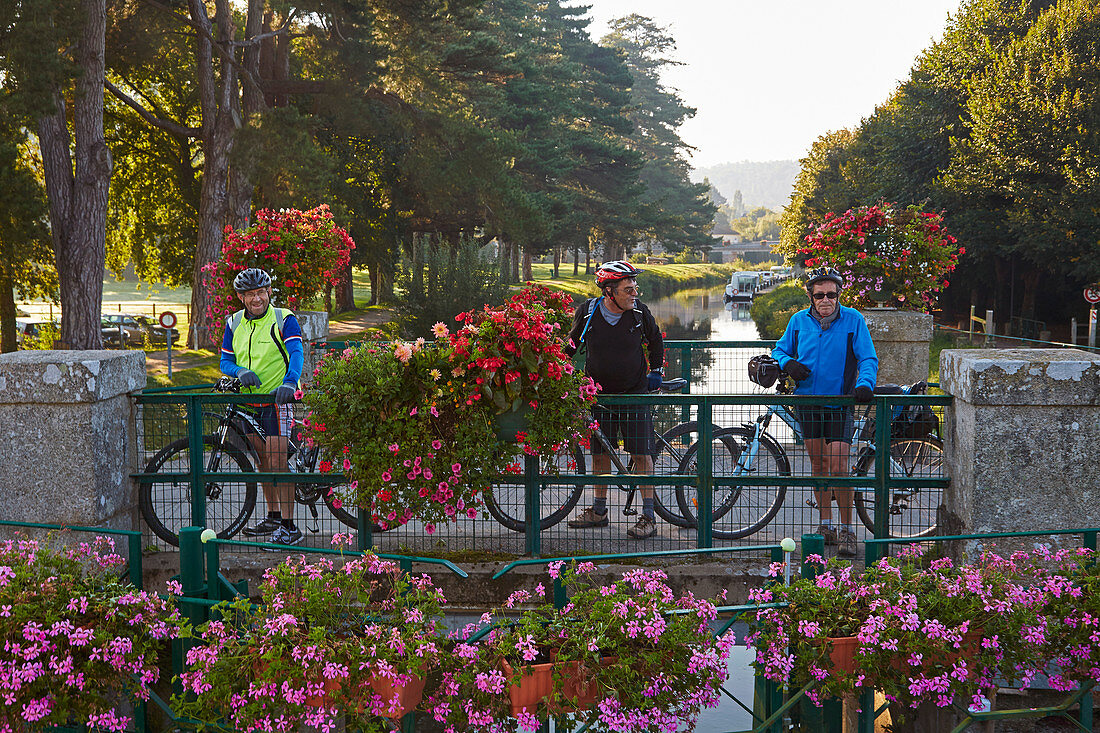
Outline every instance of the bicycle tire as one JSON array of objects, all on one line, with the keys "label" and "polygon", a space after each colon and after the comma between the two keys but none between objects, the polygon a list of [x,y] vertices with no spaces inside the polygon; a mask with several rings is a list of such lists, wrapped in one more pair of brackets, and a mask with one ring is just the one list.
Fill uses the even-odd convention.
[{"label": "bicycle tire", "polygon": [[[190,501],[190,479],[183,478],[160,482],[154,481],[142,482],[139,497],[140,510],[146,523],[156,536],[173,546],[179,546],[179,528],[191,526]],[[238,482],[207,482],[206,487],[216,486],[220,492],[218,499],[210,499],[208,487],[206,506],[206,527],[214,529],[218,537],[224,539],[232,538],[244,527],[254,510],[257,496],[257,480]],[[164,447],[146,463],[145,474],[162,472],[183,473],[190,471],[190,438],[181,438]],[[204,467],[217,472],[251,473],[255,470],[244,451],[230,440],[220,443],[223,457],[227,457],[236,465],[236,472],[220,465],[209,467],[209,451],[218,445],[215,436],[207,435],[203,437],[204,451]],[[170,492],[175,492],[174,496],[161,498],[159,493],[166,488]]]},{"label": "bicycle tire", "polygon": [[[687,421],[671,428],[661,435],[661,440],[656,441],[654,461],[654,474],[657,478],[654,482],[654,511],[663,521],[678,527],[695,527],[695,520],[684,516],[679,508],[678,492],[685,490],[682,485],[661,484],[659,477],[663,475],[681,474],[680,468],[690,443],[681,454],[673,454],[666,448],[666,444],[675,448],[675,442],[686,436],[698,435],[699,426],[696,421]],[[712,432],[717,433],[724,429],[712,424]],[[698,439],[693,437],[691,443]]]},{"label": "bicycle tire", "polygon": [[[347,510],[335,487],[342,485],[341,481],[335,481],[330,484],[298,483],[295,488],[295,498],[298,503],[309,504],[315,504],[317,498],[321,498],[330,513],[343,524],[351,529],[358,530],[358,515]],[[314,473],[319,451],[316,447],[309,451],[310,458],[305,461],[305,470],[309,473]],[[371,523],[371,533],[377,533],[387,531],[375,523]],[[335,504],[339,500],[339,505]]]},{"label": "bicycle tire", "polygon": [[[712,536],[721,539],[738,539],[754,534],[771,522],[782,506],[786,492],[786,486],[753,485],[749,486],[725,485],[714,487],[712,502]],[[742,453],[754,438],[755,430],[744,427],[722,429],[713,435],[716,442],[712,452],[714,464],[713,475],[717,478],[734,476]],[[759,476],[791,476],[789,461],[783,449],[767,434],[761,437],[760,446],[752,472]],[[696,498],[694,490],[682,490],[677,493],[678,503],[682,514],[697,525]],[[696,461],[699,444],[694,442],[685,454],[680,473],[697,474]]]},{"label": "bicycle tire", "polygon": [[[501,481],[484,494],[486,508],[494,519],[507,529],[518,532],[525,531],[526,511],[525,486],[521,477],[517,482]],[[540,529],[545,530],[559,523],[576,507],[586,486],[582,483],[557,484],[547,481],[540,492]],[[551,458],[560,473],[575,474],[587,473],[583,450],[577,445],[570,445],[567,452],[561,451]]]},{"label": "bicycle tire", "polygon": [[[942,487],[914,489],[905,508],[897,510],[902,520],[896,523],[891,517],[889,537],[898,539],[931,536],[937,532],[938,508],[942,501]],[[908,477],[925,478],[943,478],[943,443],[935,437],[922,438],[894,438],[890,443],[892,463],[899,465]],[[865,500],[863,491],[856,490],[854,497],[855,505],[860,519],[868,530],[874,532],[874,493],[870,492],[870,501]],[[867,446],[860,453],[855,467],[851,473],[855,476],[874,476],[875,451]],[[896,497],[892,497],[892,505],[896,506]],[[920,500],[913,503],[914,497]]]}]

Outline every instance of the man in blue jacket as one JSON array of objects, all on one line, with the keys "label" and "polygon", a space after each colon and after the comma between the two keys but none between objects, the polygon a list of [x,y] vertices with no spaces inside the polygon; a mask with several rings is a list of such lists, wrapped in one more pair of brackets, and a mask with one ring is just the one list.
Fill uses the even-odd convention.
[{"label": "man in blue jacket", "polygon": [[[878,359],[864,318],[857,310],[840,305],[839,297],[845,281],[836,269],[822,267],[806,272],[806,285],[811,307],[794,314],[772,354],[786,373],[798,383],[794,394],[809,395],[853,395],[858,403],[869,403],[873,398],[873,388],[877,380]],[[814,406],[796,407],[813,473],[818,476],[847,476],[849,455],[853,431],[852,409],[847,406]],[[820,513],[820,524],[816,531],[825,537],[826,545],[838,545],[838,555],[850,557],[856,555],[856,539],[851,520],[854,492],[849,488],[835,488],[831,490],[815,490],[815,497]],[[836,498],[840,522],[839,527],[833,525],[832,502]]]}]

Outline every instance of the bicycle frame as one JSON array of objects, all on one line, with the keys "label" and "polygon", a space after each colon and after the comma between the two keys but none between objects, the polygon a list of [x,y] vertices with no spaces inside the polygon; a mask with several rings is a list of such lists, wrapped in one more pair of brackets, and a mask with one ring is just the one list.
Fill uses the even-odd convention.
[{"label": "bicycle frame", "polygon": [[[592,433],[593,438],[599,441],[619,474],[631,474],[630,467],[624,465],[616,450],[598,426]],[[624,486],[620,484],[614,484],[621,490],[627,492],[627,497],[623,509],[623,514],[628,516],[637,515],[637,509],[633,508],[633,503],[638,487],[637,485]],[[678,465],[684,457],[654,429],[653,436],[655,443],[663,447],[675,461]],[[660,450],[654,452],[659,455]]]}]

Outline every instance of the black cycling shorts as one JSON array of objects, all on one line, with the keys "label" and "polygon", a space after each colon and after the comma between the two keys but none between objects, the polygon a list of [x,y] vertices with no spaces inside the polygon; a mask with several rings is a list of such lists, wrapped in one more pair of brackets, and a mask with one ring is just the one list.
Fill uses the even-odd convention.
[{"label": "black cycling shorts", "polygon": [[796,412],[803,434],[803,439],[824,439],[828,442],[835,442],[852,443],[854,426],[852,411],[850,407],[798,406]]},{"label": "black cycling shorts", "polygon": [[292,436],[294,424],[294,409],[292,404],[276,405],[270,404],[254,407],[253,409],[259,423],[267,437],[284,436]]},{"label": "black cycling shorts", "polygon": [[[622,436],[624,449],[632,455],[654,455],[654,432],[652,416],[648,405],[594,405],[592,411],[593,418],[598,422],[600,429],[612,446],[618,447],[618,437]],[[602,444],[594,438],[591,441],[591,450],[594,455],[607,453]]]}]

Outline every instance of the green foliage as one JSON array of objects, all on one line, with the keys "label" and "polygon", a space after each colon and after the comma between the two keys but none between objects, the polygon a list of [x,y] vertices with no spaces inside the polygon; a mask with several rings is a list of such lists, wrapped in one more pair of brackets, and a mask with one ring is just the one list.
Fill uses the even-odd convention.
[{"label": "green foliage", "polygon": [[[385,527],[404,524],[416,517],[434,531],[434,525],[464,516],[476,517],[476,508],[489,485],[510,466],[520,451],[552,458],[563,444],[576,443],[587,422],[587,408],[596,400],[592,380],[575,371],[562,350],[561,328],[572,316],[566,295],[532,287],[520,292],[505,304],[459,315],[462,328],[453,335],[442,321],[432,328],[438,342],[431,348],[421,338],[412,343],[373,344],[328,357],[321,363],[305,399],[309,412],[310,439],[322,447],[321,471],[342,470],[351,483],[343,499],[370,510],[374,521]],[[497,438],[493,422],[500,413],[530,410],[530,429],[516,437],[522,448]]]},{"label": "green foliage", "polygon": [[501,282],[492,254],[472,240],[465,239],[456,247],[439,246],[424,236],[418,243],[418,261],[405,261],[397,277],[402,294],[396,308],[404,334],[410,338],[427,337],[435,323],[443,322],[452,328],[458,328],[452,316],[487,303],[496,304],[504,299],[505,287]]},{"label": "green foliage", "polygon": [[781,337],[791,317],[797,312],[808,307],[809,303],[805,289],[800,282],[792,280],[783,283],[771,290],[760,294],[755,297],[750,309],[750,314],[756,324],[761,338],[767,340],[776,340]]}]

